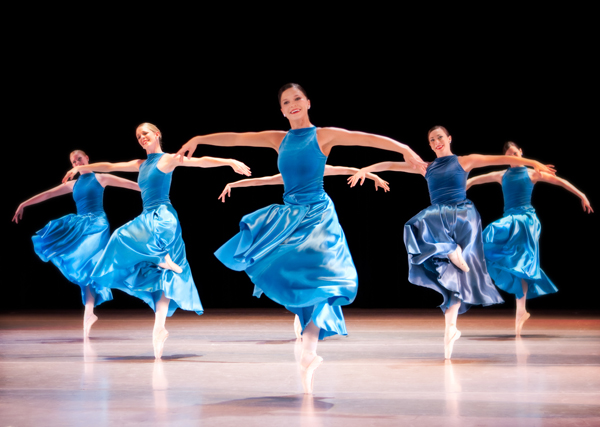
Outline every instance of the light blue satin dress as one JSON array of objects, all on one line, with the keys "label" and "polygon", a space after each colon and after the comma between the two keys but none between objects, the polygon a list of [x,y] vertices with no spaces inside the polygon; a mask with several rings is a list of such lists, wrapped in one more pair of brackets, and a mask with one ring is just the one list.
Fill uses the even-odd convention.
[{"label": "light blue satin dress", "polygon": [[271,205],[243,217],[240,223],[240,232],[214,253],[220,261],[233,270],[246,272],[255,286],[254,295],[258,297],[263,293],[273,300],[299,316],[303,328],[311,321],[320,328],[320,339],[335,334],[348,335],[341,307],[355,300],[358,284],[357,273],[332,201],[323,189],[323,177],[327,158],[322,152],[317,141],[317,128],[290,129],[280,145],[278,160],[278,167],[284,181],[284,205]]},{"label": "light blue satin dress", "polygon": [[[473,304],[486,306],[504,302],[488,274],[484,256],[480,216],[473,203],[466,198],[466,184],[468,173],[463,169],[455,155],[438,158],[429,165],[425,177],[427,181],[432,205],[422,211],[407,222],[404,228],[404,242],[408,253],[409,269],[409,282],[435,290],[443,296],[444,302],[440,307],[444,312],[450,306],[461,301],[459,313],[465,313]],[[464,259],[470,268],[470,272],[464,272],[450,262],[448,255],[456,249],[457,245],[461,246]]]},{"label": "light blue satin dress", "polygon": [[69,281],[79,286],[81,290],[82,302],[85,306],[85,287],[89,285],[91,291],[95,298],[95,306],[112,299],[112,292],[108,289],[97,289],[91,278],[91,274],[109,240],[109,224],[103,208],[103,198],[104,188],[98,181],[94,173],[81,174],[73,188],[73,196],[77,209],[77,214],[70,214],[49,222],[46,226],[37,232],[32,238],[35,252],[44,262],[51,261]]},{"label": "light blue satin dress", "polygon": [[503,174],[502,185],[504,200],[504,214],[502,218],[488,225],[483,232],[484,249],[487,266],[490,275],[499,288],[514,295],[519,299],[523,297],[521,278],[528,284],[527,299],[535,298],[544,295],[557,292],[557,288],[540,268],[539,242],[541,226],[534,209],[531,204],[531,196],[534,184],[531,180],[526,167],[511,167]]},{"label": "light blue satin dress", "polygon": [[[141,215],[115,230],[92,275],[94,281],[101,287],[118,289],[143,300],[154,310],[156,302],[161,298],[163,292],[170,300],[168,316],[172,315],[177,308],[193,311],[202,315],[203,309],[186,256],[185,249],[177,213],[170,202],[169,195],[172,173],[162,173],[156,165],[164,153],[148,154],[147,160],[140,166],[138,180],[142,195],[144,209]],[[157,265],[164,262],[167,255],[183,269],[182,273],[178,274],[171,270],[162,268]]]}]

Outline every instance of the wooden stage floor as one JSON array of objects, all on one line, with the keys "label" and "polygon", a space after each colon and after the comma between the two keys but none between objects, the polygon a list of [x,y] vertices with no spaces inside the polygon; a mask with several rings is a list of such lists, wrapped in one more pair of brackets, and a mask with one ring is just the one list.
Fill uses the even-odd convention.
[{"label": "wooden stage floor", "polygon": [[451,364],[443,360],[443,317],[440,310],[375,310],[345,309],[349,336],[329,338],[319,344],[318,352],[325,360],[315,375],[314,396],[303,395],[296,360],[299,354],[293,331],[293,316],[283,309],[210,310],[202,316],[179,311],[166,322],[171,337],[166,342],[163,361],[154,362],[151,340],[153,313],[149,310],[110,311],[100,309],[89,340],[82,340],[81,311],[0,313],[0,426],[261,426],[348,426],[600,426],[600,312],[536,311],[525,325],[522,339],[515,340],[513,311],[497,309],[474,309],[458,318],[462,338],[456,343]]}]

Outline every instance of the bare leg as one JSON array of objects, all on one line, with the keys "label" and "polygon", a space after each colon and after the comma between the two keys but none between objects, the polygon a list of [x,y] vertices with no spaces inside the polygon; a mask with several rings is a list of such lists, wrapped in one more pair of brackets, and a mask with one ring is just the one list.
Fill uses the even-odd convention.
[{"label": "bare leg", "polygon": [[458,244],[456,250],[449,254],[448,257],[450,261],[460,269],[466,272],[469,272],[470,270],[469,266],[467,264],[462,255],[462,249]]},{"label": "bare leg", "polygon": [[319,366],[323,360],[316,352],[320,330],[321,329],[311,321],[305,328],[302,337],[302,355],[300,363],[302,384],[305,393],[312,393],[313,389],[313,382],[314,372]]},{"label": "bare leg", "polygon": [[159,267],[166,269],[172,270],[177,273],[180,274],[182,271],[181,267],[173,261],[169,255],[168,253],[165,257],[165,261],[161,263],[158,264]]},{"label": "bare leg", "polygon": [[294,330],[296,337],[297,340],[301,340],[302,338],[302,326],[298,315],[295,315],[294,322]]},{"label": "bare leg", "polygon": [[165,342],[169,335],[168,331],[165,328],[166,317],[167,317],[170,300],[163,292],[160,299],[156,304],[155,313],[155,322],[153,332],[153,340],[154,354],[156,359],[161,359]]},{"label": "bare leg", "polygon": [[458,313],[460,306],[460,301],[447,308],[445,312],[445,334],[444,343],[445,355],[445,359],[450,359],[452,353],[454,342],[460,338],[461,333],[456,326]]},{"label": "bare leg", "polygon": [[84,331],[84,338],[88,338],[92,325],[99,319],[94,313],[95,298],[91,290],[89,285],[85,287],[85,296],[86,300],[85,304],[84,317],[83,327]]},{"label": "bare leg", "polygon": [[527,282],[523,278],[520,283],[522,283],[523,297],[519,299],[516,299],[516,304],[517,308],[516,311],[515,328],[516,336],[520,336],[523,325],[530,316],[526,309],[526,301],[528,286]]}]

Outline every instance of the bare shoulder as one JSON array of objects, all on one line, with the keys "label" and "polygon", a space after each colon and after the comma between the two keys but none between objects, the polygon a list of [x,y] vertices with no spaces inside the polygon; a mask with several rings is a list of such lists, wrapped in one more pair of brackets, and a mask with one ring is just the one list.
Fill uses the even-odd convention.
[{"label": "bare shoulder", "polygon": [[527,168],[527,171],[529,176],[531,180],[534,184],[538,181],[543,178],[542,174],[531,168]]}]

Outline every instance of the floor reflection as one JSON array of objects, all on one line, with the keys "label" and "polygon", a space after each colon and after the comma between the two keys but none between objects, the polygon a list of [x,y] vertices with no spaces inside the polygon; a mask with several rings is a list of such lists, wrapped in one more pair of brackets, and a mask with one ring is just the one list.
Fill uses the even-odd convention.
[{"label": "floor reflection", "polygon": [[460,416],[459,404],[460,396],[462,389],[459,379],[456,374],[454,367],[451,360],[445,360],[444,375],[445,396],[446,402],[446,414],[452,420],[457,422]]},{"label": "floor reflection", "polygon": [[168,411],[168,396],[167,398],[168,381],[165,372],[165,362],[159,359],[154,362],[152,377],[152,384],[154,399],[154,409],[157,421],[167,421]]}]

